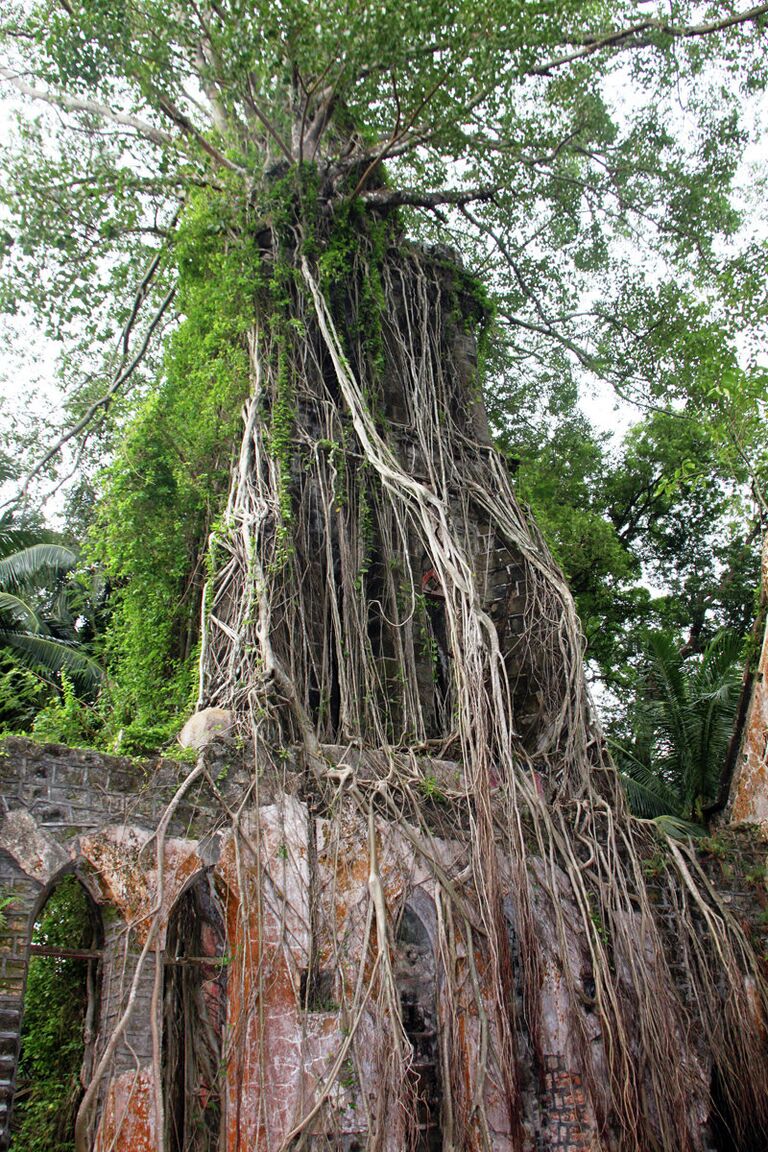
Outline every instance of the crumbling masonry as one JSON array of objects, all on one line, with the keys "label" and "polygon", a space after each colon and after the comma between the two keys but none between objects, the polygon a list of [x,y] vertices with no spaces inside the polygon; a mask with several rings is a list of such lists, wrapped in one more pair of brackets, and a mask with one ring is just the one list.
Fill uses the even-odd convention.
[{"label": "crumbling masonry", "polygon": [[[201,884],[214,893],[227,929],[217,948],[198,964],[201,982],[219,982],[226,1004],[220,1023],[225,1070],[218,1084],[200,1083],[190,1110],[217,1093],[229,1151],[279,1145],[305,1101],[328,1080],[352,989],[343,985],[356,979],[366,938],[367,832],[350,812],[333,822],[315,817],[294,793],[299,779],[287,764],[280,786],[266,784],[261,806],[243,817],[262,846],[262,972],[250,968],[255,941],[244,936],[237,914],[241,882],[254,883],[253,861],[237,862],[228,824],[221,824],[222,805],[236,804],[250,786],[233,745],[217,741],[206,750],[206,774],[177,807],[165,839],[162,927],[141,972],[131,1015],[100,1094],[95,1149],[151,1150],[158,1147],[153,1100],[151,1005],[159,960],[166,986],[178,956],[166,952],[166,928],[182,898]],[[72,869],[102,910],[103,946],[99,957],[100,1007],[96,1062],[125,1006],[157,887],[155,829],[190,766],[164,761],[145,765],[54,745],[44,747],[9,738],[0,761],[5,808],[0,838],[0,888],[13,899],[2,935],[2,1108],[6,1124],[12,1099],[31,926],[57,879]],[[472,1004],[441,1003],[433,945],[436,914],[431,879],[411,845],[394,826],[381,828],[382,867],[392,908],[409,892],[408,902],[397,929],[397,982],[401,992],[405,1029],[413,1045],[425,1148],[440,1148],[440,1058],[435,1036],[451,1014],[464,1055],[468,1094],[473,1092],[482,1027]],[[592,1127],[578,1071],[569,1064],[568,1043],[558,1011],[558,978],[549,974],[548,1045],[537,1090],[529,1083],[548,1148],[587,1149]],[[342,1139],[331,1146],[348,1150],[367,1147],[366,1096],[375,1099],[376,1014],[372,1012],[331,1093]],[[506,1106],[490,1082],[494,1148],[507,1148]],[[435,761],[428,766],[437,781],[455,774],[456,765]],[[328,758],[342,766],[354,753],[328,746]],[[457,850],[448,844],[441,846],[446,868]],[[251,1002],[254,983],[261,985],[257,1013]],[[312,1147],[326,1147],[322,1133],[316,1133]],[[216,1139],[193,1147],[217,1148]],[[228,1044],[237,1059],[226,1060]]]},{"label": "crumbling masonry", "polygon": [[[99,1093],[93,1148],[100,1152],[148,1152],[158,1148],[151,1017],[158,963],[166,1004],[179,971],[191,972],[193,986],[208,993],[210,1021],[217,1030],[221,1064],[213,1084],[201,1075],[177,1122],[189,1142],[192,1122],[207,1110],[222,1126],[223,1138],[198,1126],[192,1144],[172,1136],[168,1152],[189,1148],[233,1152],[280,1146],[307,1104],[329,1085],[334,1121],[328,1137],[316,1130],[308,1146],[350,1150],[368,1147],[368,1101],[376,1101],[377,1022],[371,1002],[354,1044],[339,1063],[338,1040],[347,1027],[344,1005],[353,1002],[355,979],[371,980],[371,965],[360,964],[365,945],[368,861],[367,832],[353,812],[340,811],[334,820],[317,817],[296,794],[301,779],[287,760],[282,780],[264,781],[260,806],[243,813],[244,844],[259,840],[260,862],[237,858],[231,826],[221,812],[239,803],[252,784],[241,753],[229,740],[213,740],[204,753],[206,772],[181,800],[165,835],[163,896],[157,945],[146,957],[136,988],[133,1009]],[[32,922],[59,877],[73,870],[100,909],[104,935],[98,967],[99,1025],[90,1060],[97,1063],[116,1022],[124,1012],[157,890],[157,845],[153,837],[167,805],[192,769],[168,760],[143,764],[59,746],[7,739],[0,760],[4,808],[0,836],[0,890],[12,899],[0,937],[0,1086],[3,1126],[2,1147],[6,1147]],[[406,1033],[414,1049],[413,1069],[424,1149],[441,1148],[441,1113],[451,1104],[442,1097],[439,1032],[450,1029],[461,1054],[468,1096],[476,1092],[483,1027],[473,994],[457,1005],[443,1000],[434,946],[436,906],[432,876],[401,829],[382,823],[378,830],[389,907],[404,907],[396,930],[397,979]],[[525,1034],[517,1038],[528,1065],[522,1084],[533,1148],[574,1152],[601,1147],[574,1050],[556,940],[544,919],[540,927],[551,957],[540,989],[546,1048],[534,1054]],[[766,847],[750,837],[732,835],[727,870],[719,859],[709,861],[709,875],[766,948],[768,940],[762,911],[768,900],[752,880],[766,860]],[[244,933],[239,913],[241,885],[258,882],[262,889],[261,970],[253,970],[256,940]],[[168,947],[168,925],[194,892],[203,892],[209,908],[197,907],[194,937]],[[491,1077],[486,1083],[493,1149],[512,1149],[504,1101]],[[432,760],[429,777],[447,786],[458,770],[454,763]],[[354,764],[356,752],[329,746],[324,750],[332,764]],[[166,1044],[162,1072],[166,1082],[166,1110],[174,1105]],[[590,989],[574,934],[573,963],[589,996]],[[445,842],[439,852],[447,870],[460,848]],[[663,918],[665,897],[660,885],[654,897]],[[201,1030],[186,1042],[200,1045]]]}]

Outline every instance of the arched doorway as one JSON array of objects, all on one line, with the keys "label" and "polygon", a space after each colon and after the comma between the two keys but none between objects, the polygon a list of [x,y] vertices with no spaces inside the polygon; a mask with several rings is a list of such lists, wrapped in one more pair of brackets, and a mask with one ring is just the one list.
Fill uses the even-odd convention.
[{"label": "arched doorway", "polygon": [[424,921],[410,905],[406,905],[401,916],[396,935],[395,975],[400,1001],[403,1026],[413,1050],[413,1057],[410,1071],[417,1100],[416,1126],[417,1130],[416,1152],[435,1152],[442,1147],[441,1112],[442,1090],[440,1067],[434,953],[432,943]]},{"label": "arched doorway", "polygon": [[84,1086],[90,1079],[97,1022],[102,933],[100,913],[93,899],[75,875],[69,872],[52,886],[33,921],[21,1032],[21,1052],[16,1079],[11,1127],[12,1152],[70,1152],[74,1147],[74,1124]]},{"label": "arched doorway", "polygon": [[210,872],[199,875],[177,901],[168,925],[165,954],[163,1021],[163,1080],[167,1152],[215,1152],[219,1147],[223,1099],[222,1037],[226,1008],[225,916]]}]

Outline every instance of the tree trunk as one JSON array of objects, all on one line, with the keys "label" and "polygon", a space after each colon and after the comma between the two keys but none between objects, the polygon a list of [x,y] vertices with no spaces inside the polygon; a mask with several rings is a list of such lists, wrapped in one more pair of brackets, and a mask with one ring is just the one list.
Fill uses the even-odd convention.
[{"label": "tree trunk", "polygon": [[737,722],[724,776],[725,816],[727,821],[734,824],[745,823],[768,826],[768,770],[766,741],[768,737],[768,620],[766,613],[768,606],[768,535],[762,549],[760,604],[753,636],[753,648],[747,661]]}]

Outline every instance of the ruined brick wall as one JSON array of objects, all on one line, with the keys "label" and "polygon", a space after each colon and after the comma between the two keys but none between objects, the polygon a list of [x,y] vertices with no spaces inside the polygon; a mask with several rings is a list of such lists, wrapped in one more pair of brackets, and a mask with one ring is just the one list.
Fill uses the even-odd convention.
[{"label": "ruined brick wall", "polygon": [[[10,901],[0,933],[0,1147],[7,1147],[9,1114],[14,1087],[29,944],[34,919],[56,879],[72,868],[98,902],[117,913],[104,918],[104,956],[101,965],[101,1015],[99,1049],[119,1016],[136,959],[136,948],[126,947],[125,927],[133,898],[128,871],[134,846],[153,831],[187,767],[166,760],[145,764],[56,745],[41,746],[11,738],[4,741],[0,753],[0,778],[2,782],[2,822],[0,826],[0,890]],[[115,1054],[114,1071],[134,1067],[151,1059],[151,1041],[147,1021],[154,979],[152,955],[146,964],[137,993],[137,1005],[122,1042]],[[211,808],[200,788],[181,803],[169,830],[173,846],[178,838],[204,834],[211,825]],[[204,867],[204,851],[197,866]]]},{"label": "ruined brick wall", "polygon": [[[94,1058],[98,1060],[125,1008],[152,909],[160,904],[158,947],[149,952],[135,986],[135,1007],[103,1081],[93,1126],[95,1152],[150,1152],[158,1147],[157,1086],[190,1127],[206,1118],[217,1134],[191,1147],[241,1152],[286,1146],[297,1120],[315,1102],[318,1107],[307,1147],[352,1152],[366,1147],[389,1056],[377,986],[368,892],[369,848],[367,823],[351,805],[321,813],[302,798],[301,779],[287,755],[280,778],[254,780],[235,745],[215,742],[206,749],[206,776],[185,795],[167,829],[160,892],[154,834],[168,803],[193,766],[166,761],[144,764],[72,749],[7,740],[0,758],[3,798],[0,828],[0,891],[12,897],[0,943],[0,1089],[4,1126],[0,1147],[7,1147],[29,941],[35,915],[55,879],[72,868],[102,909],[101,1006]],[[492,1069],[483,1068],[481,1056],[501,1026],[481,947],[471,957],[461,944],[455,958],[458,994],[448,1000],[435,947],[439,900],[415,830],[381,819],[374,825],[385,899],[392,921],[396,979],[406,1035],[414,1050],[412,1080],[423,1151],[442,1148],[448,1106],[441,1089],[445,1052],[459,1068],[467,1100],[483,1094],[491,1147],[498,1152],[522,1152],[511,1127],[510,1109]],[[575,931],[565,959],[542,897],[538,915],[545,962],[541,973],[537,1046],[532,1045],[520,1003],[515,1006],[524,1152],[591,1152],[612,1147],[590,1101],[589,1081],[605,1075],[605,1057],[590,1007],[590,964]],[[184,1000],[168,973],[198,964],[189,995],[200,997],[219,1032],[220,1076],[215,1086],[199,1064],[189,1101],[181,1107],[168,1068],[169,1005]],[[731,843],[725,834],[703,848],[704,867],[760,948],[768,949],[763,847],[744,832]],[[194,957],[165,951],[166,933],[183,896],[202,878],[222,910],[223,940],[197,932]],[[376,766],[360,750],[324,745],[329,767],[375,773]],[[461,867],[463,846],[435,837],[428,848],[445,870]],[[437,784],[457,783],[457,764],[431,759],[420,767]],[[700,1096],[690,1101],[705,1125],[709,1069],[701,1064]],[[401,1117],[387,1119],[388,1152],[402,1152]],[[520,965],[511,901],[505,902],[514,972]],[[483,1148],[482,1134],[469,1128],[458,1147]],[[352,1030],[348,1011],[364,988],[360,1019]],[[578,1004],[569,997],[564,962],[580,992]],[[663,921],[665,893],[660,887],[656,904]],[[153,1050],[152,1013],[159,1032]],[[237,839],[231,813],[239,809]]]},{"label": "ruined brick wall", "polygon": [[[170,824],[164,850],[163,931],[188,884],[203,873],[213,876],[226,916],[226,1015],[222,1120],[228,1152],[280,1145],[308,1099],[321,1096],[350,1023],[345,1014],[360,979],[371,979],[367,884],[368,848],[366,823],[350,809],[330,819],[315,816],[297,794],[289,763],[280,784],[263,782],[260,798],[240,817],[244,843],[258,844],[259,869],[238,859],[229,823],[222,821],[222,804],[235,803],[249,787],[231,746],[212,745],[208,779],[186,796]],[[7,1146],[29,942],[34,918],[57,876],[73,868],[103,910],[104,942],[100,967],[101,1002],[96,1061],[124,1010],[157,884],[152,833],[189,766],[166,761],[147,764],[13,739],[6,741],[0,761],[4,797],[0,836],[0,888],[12,898],[2,938],[1,976],[3,1147]],[[468,955],[458,955],[461,1002],[446,1003],[431,950],[436,914],[432,874],[399,828],[382,822],[377,829],[386,900],[394,915],[406,916],[397,944],[398,984],[408,1033],[416,1051],[414,1091],[424,1102],[423,1148],[442,1147],[439,1038],[449,1035],[453,1058],[461,1061],[469,1097],[477,1090],[483,1027],[497,1028],[490,989],[484,991],[485,1024],[478,1015]],[[137,1152],[157,1147],[151,1017],[156,962],[173,963],[161,953],[149,952],[137,984],[134,1010],[103,1083],[94,1134],[94,1149]],[[578,1151],[597,1146],[594,1122],[557,1006],[562,992],[554,963],[543,984],[545,1064],[529,1068],[524,1088],[529,1148]],[[365,1148],[370,1112],[388,1055],[372,995],[338,1076],[328,1088],[309,1145],[313,1148]],[[508,1105],[490,1074],[483,1087],[494,1150],[513,1149]],[[458,770],[449,761],[429,764],[430,777],[448,781]],[[437,843],[444,866],[455,864],[459,846]],[[355,751],[328,747],[325,754],[340,764]],[[392,1149],[400,1148],[396,1117],[392,1118]],[[484,985],[481,954],[473,959]]]}]

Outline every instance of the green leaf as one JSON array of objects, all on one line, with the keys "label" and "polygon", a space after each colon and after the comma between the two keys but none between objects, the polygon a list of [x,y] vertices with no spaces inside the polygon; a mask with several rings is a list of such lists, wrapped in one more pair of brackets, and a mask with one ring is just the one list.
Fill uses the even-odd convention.
[{"label": "green leaf", "polygon": [[0,642],[13,649],[27,665],[42,667],[51,672],[65,671],[74,677],[85,687],[91,687],[101,682],[103,674],[98,662],[78,648],[71,642],[4,628],[0,633]]},{"label": "green leaf", "polygon": [[61,545],[49,543],[36,543],[5,555],[0,561],[0,586],[15,589],[37,583],[53,575],[64,573],[72,569],[77,561],[76,555],[72,550]]}]

